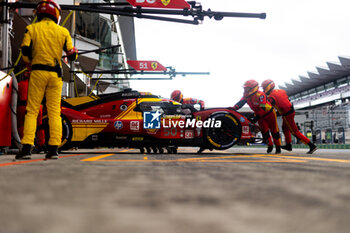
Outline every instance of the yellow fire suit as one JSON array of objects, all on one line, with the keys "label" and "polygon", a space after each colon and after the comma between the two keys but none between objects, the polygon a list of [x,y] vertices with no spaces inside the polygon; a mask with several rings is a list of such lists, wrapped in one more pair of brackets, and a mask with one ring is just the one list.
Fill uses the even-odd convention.
[{"label": "yellow fire suit", "polygon": [[[31,62],[32,68],[29,84],[28,91],[27,112],[25,117],[24,130],[24,135],[22,139],[22,144],[28,144],[33,145],[35,136],[37,118],[41,103],[45,95],[46,98],[46,105],[48,114],[50,137],[48,144],[53,146],[57,146],[61,144],[62,130],[60,111],[62,84],[62,78],[58,71],[61,67],[62,50],[67,52],[73,49],[72,40],[69,31],[65,28],[56,24],[54,21],[48,18],[43,18],[41,21],[27,26],[23,41],[21,45],[24,62]],[[69,60],[74,60],[78,57],[76,52],[74,59]]]}]

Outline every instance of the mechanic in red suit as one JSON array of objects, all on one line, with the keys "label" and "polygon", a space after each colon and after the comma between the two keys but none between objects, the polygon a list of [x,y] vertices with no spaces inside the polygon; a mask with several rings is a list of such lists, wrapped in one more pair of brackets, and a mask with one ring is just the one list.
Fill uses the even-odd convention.
[{"label": "mechanic in red suit", "polygon": [[281,116],[283,120],[282,129],[285,137],[286,145],[281,147],[287,150],[292,152],[292,143],[291,145],[292,139],[291,134],[292,134],[301,141],[305,144],[309,146],[309,151],[306,153],[311,154],[317,150],[316,145],[312,143],[309,139],[300,132],[294,120],[295,114],[294,108],[292,104],[289,100],[289,98],[285,90],[275,89],[275,83],[271,80],[267,78],[261,85],[265,94],[268,96],[268,99]]},{"label": "mechanic in red suit", "polygon": [[179,90],[174,90],[171,94],[171,95],[170,99],[180,103],[183,104],[188,104],[192,105],[199,104],[201,110],[205,108],[205,104],[204,101],[193,98],[187,97],[188,98],[183,98],[183,95],[181,91]]},{"label": "mechanic in red suit", "polygon": [[[21,139],[23,136],[24,124],[24,120],[26,112],[26,107],[28,96],[28,87],[29,83],[30,71],[28,70],[23,74],[22,79],[18,84],[18,96],[17,117],[17,124],[18,132]],[[45,134],[44,129],[40,126],[42,126],[42,106],[41,104],[37,120],[37,129],[35,143],[36,149],[35,147],[36,152],[40,152],[44,150],[45,140]]]},{"label": "mechanic in red suit", "polygon": [[[275,154],[281,153],[281,143],[279,131],[277,121],[277,116],[272,104],[268,101],[266,96],[264,92],[259,91],[259,85],[257,81],[253,80],[247,80],[243,86],[244,90],[244,94],[240,101],[235,104],[233,108],[235,110],[241,109],[246,102],[253,111],[254,111],[255,115],[254,119],[251,120],[254,124],[257,120],[261,130],[264,140],[268,145],[267,153],[271,153],[273,149],[273,143],[275,144],[276,148]],[[273,140],[271,139],[269,131],[271,132]]]}]

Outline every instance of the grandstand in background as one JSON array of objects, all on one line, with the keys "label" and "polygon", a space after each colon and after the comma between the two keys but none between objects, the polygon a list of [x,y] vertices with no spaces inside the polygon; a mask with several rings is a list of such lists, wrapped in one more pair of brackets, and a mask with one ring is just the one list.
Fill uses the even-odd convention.
[{"label": "grandstand in background", "polygon": [[297,112],[295,119],[302,132],[316,143],[343,143],[350,144],[350,58],[343,57],[339,57],[339,62],[335,63],[331,62],[327,62],[327,67],[316,67],[317,72],[307,72],[307,76],[299,76],[299,79],[292,79],[290,83],[286,82],[283,86],[279,86],[280,89],[284,89],[287,93]]}]

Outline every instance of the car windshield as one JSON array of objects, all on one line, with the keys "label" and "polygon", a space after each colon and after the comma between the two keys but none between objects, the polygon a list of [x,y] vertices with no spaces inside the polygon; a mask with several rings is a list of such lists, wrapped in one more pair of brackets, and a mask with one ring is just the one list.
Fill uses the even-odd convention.
[{"label": "car windshield", "polygon": [[138,111],[145,112],[153,112],[158,111],[163,115],[184,115],[187,114],[183,112],[181,106],[182,105],[174,104],[171,102],[143,102],[139,104],[139,106]]}]

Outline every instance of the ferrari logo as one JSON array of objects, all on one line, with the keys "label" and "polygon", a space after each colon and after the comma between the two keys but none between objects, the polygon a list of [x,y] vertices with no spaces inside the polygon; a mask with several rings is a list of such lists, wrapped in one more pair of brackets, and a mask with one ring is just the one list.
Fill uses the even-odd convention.
[{"label": "ferrari logo", "polygon": [[161,1],[165,7],[166,6],[169,4],[171,0],[161,0]]},{"label": "ferrari logo", "polygon": [[[158,65],[158,63],[156,62],[152,62],[151,65],[152,69],[155,70],[157,69]],[[162,1],[163,1],[164,0],[162,0]],[[170,1],[171,0],[169,0],[169,1]]]}]

